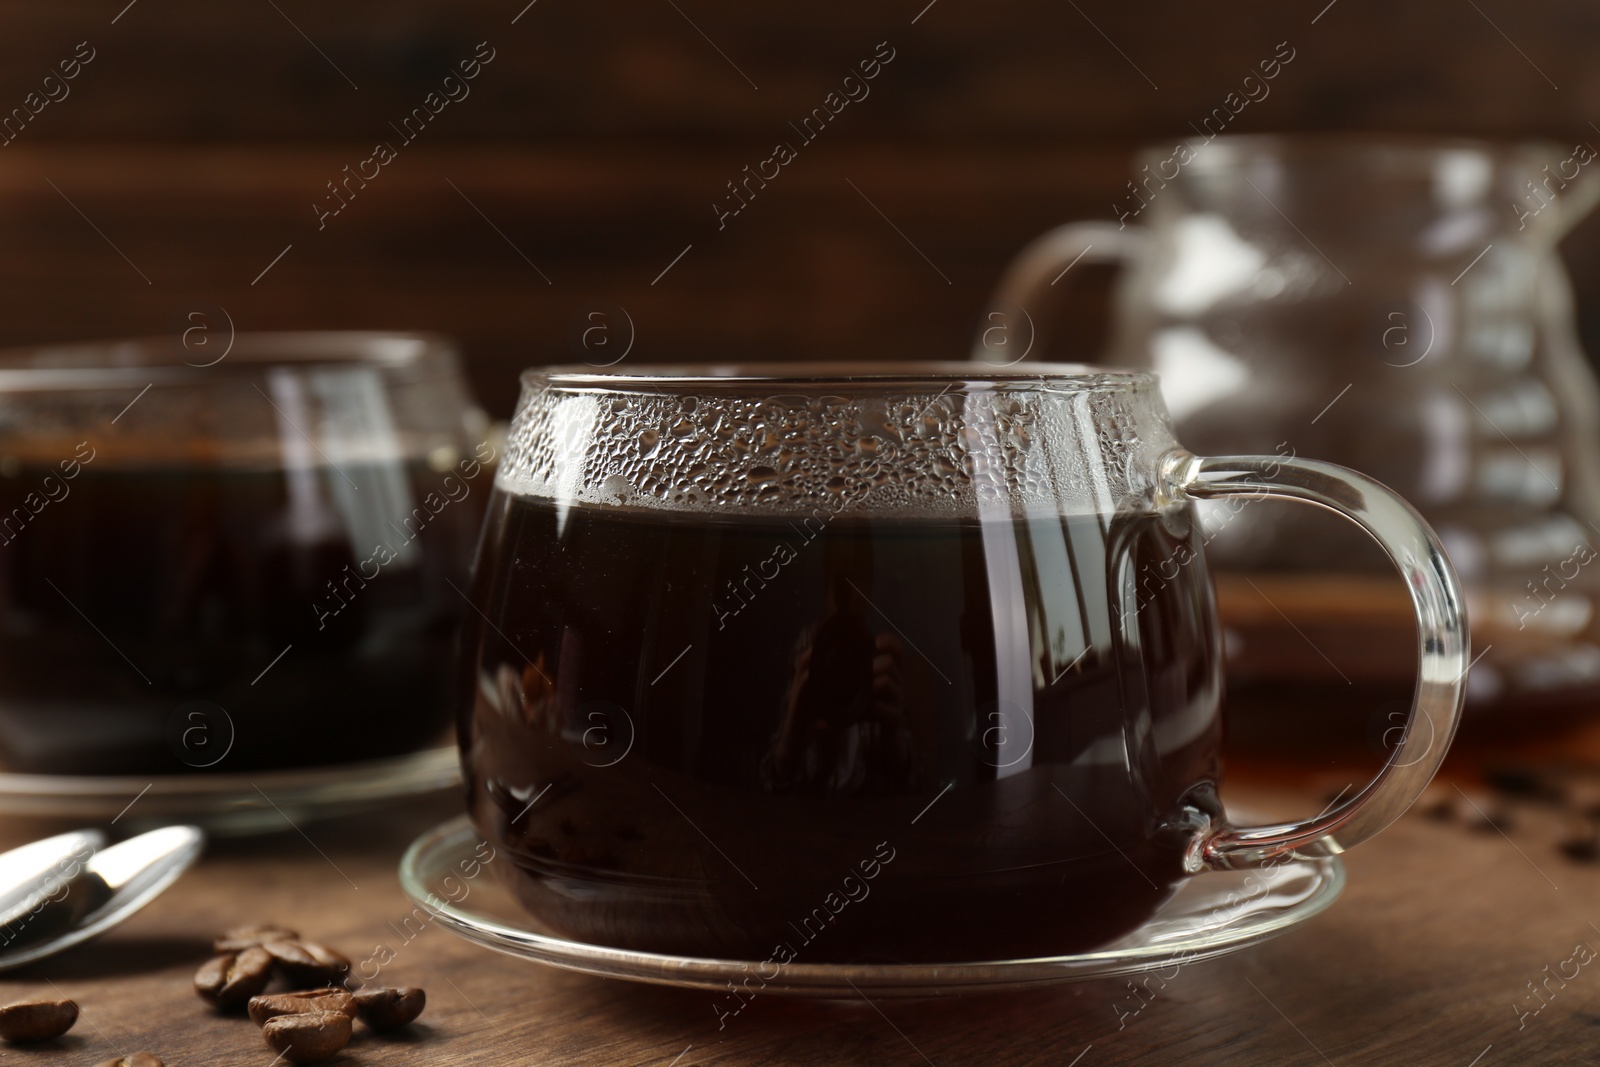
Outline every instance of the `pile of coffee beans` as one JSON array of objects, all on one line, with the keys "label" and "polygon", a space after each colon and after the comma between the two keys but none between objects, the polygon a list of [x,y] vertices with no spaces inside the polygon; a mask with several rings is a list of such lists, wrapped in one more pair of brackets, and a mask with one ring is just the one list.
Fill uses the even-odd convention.
[{"label": "pile of coffee beans", "polygon": [[1479,768],[1483,785],[1465,788],[1436,781],[1413,807],[1418,814],[1439,822],[1458,825],[1479,832],[1511,835],[1532,825],[1537,830],[1545,824],[1545,819],[1527,817],[1540,808],[1558,815],[1561,828],[1554,847],[1571,862],[1588,865],[1600,864],[1600,767],[1583,764],[1562,765],[1492,765]]},{"label": "pile of coffee beans", "polygon": [[200,997],[224,1012],[244,1008],[251,998],[261,993],[275,976],[280,976],[290,990],[345,980],[351,966],[350,960],[332,948],[311,941],[301,940],[295,932],[274,926],[251,926],[232,929],[215,940],[214,948],[219,954],[203,965],[195,976],[195,990]]},{"label": "pile of coffee beans", "polygon": [[[358,1019],[373,1031],[387,1031],[408,1025],[420,1015],[427,1001],[423,990],[415,988],[364,988],[349,978],[351,960],[333,948],[301,937],[297,932],[274,924],[259,924],[227,930],[213,943],[217,955],[201,966],[194,979],[195,993],[222,1013],[244,1010],[261,1029],[264,1040],[281,1058],[295,1064],[316,1063],[333,1057],[351,1041],[353,1022]],[[127,1067],[160,1067],[159,1063],[148,1065],[130,1063]]]},{"label": "pile of coffee beans", "polygon": [[[427,1000],[422,988],[367,988],[349,977],[350,959],[328,946],[301,938],[295,931],[274,925],[255,925],[230,929],[215,940],[214,949],[218,954],[201,966],[194,979],[195,993],[222,1013],[244,1011],[261,1028],[264,1041],[282,1059],[295,1064],[317,1063],[334,1057],[350,1042],[355,1020],[374,1032],[394,1031],[418,1019]],[[0,1039],[13,1045],[47,1041],[66,1035],[80,1017],[77,1004],[69,999],[32,999],[0,1006]],[[104,1061],[95,1067],[165,1067],[152,1053],[140,1052]]]}]

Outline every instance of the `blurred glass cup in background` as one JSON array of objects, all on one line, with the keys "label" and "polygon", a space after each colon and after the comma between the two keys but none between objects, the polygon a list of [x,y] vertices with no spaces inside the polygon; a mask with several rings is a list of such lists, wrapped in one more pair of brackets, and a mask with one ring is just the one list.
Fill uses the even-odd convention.
[{"label": "blurred glass cup in background", "polygon": [[496,456],[487,420],[467,391],[452,343],[429,335],[341,332],[212,337],[202,348],[174,338],[20,349],[0,354],[0,771],[63,774],[160,774],[324,765],[414,752],[444,738],[455,626],[466,606],[461,593]]},{"label": "blurred glass cup in background", "polygon": [[[1412,501],[1438,531],[1466,586],[1476,648],[1465,725],[1529,725],[1589,712],[1600,694],[1600,472],[1600,421],[1595,380],[1575,337],[1571,290],[1554,246],[1600,196],[1594,148],[1397,137],[1240,136],[1147,150],[1115,207],[1116,221],[1074,223],[1046,233],[1018,255],[998,287],[993,313],[1043,331],[1051,288],[1079,260],[1123,263],[1106,363],[1157,370],[1179,436],[1199,451],[1294,454],[1339,462],[1373,476]],[[1353,688],[1367,696],[1369,741],[1384,748],[1408,701],[1414,662],[1406,601],[1386,580],[1387,563],[1368,543],[1295,507],[1263,501],[1240,523],[1236,503],[1203,508],[1228,644],[1230,710],[1243,731],[1349,703]],[[993,363],[1009,360],[988,321],[973,358]]]}]

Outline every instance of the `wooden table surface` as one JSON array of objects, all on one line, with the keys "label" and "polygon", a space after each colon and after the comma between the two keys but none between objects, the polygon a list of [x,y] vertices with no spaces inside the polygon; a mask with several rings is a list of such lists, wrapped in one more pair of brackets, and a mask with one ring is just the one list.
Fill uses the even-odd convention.
[{"label": "wooden table surface", "polygon": [[[262,837],[214,842],[200,864],[142,913],[99,941],[0,979],[0,998],[59,992],[79,1002],[83,1017],[70,1035],[51,1045],[0,1049],[0,1064],[85,1065],[146,1049],[173,1067],[271,1064],[273,1057],[249,1021],[216,1016],[193,995],[189,982],[215,931],[247,920],[279,920],[361,959],[385,944],[396,954],[385,977],[428,990],[428,1009],[413,1031],[395,1040],[358,1035],[335,1065],[720,1064],[1046,1064],[1085,1067],[1138,1063],[1265,1065],[1378,1063],[1468,1065],[1593,1063],[1600,1049],[1600,966],[1579,964],[1600,949],[1600,865],[1576,863],[1557,850],[1562,816],[1533,802],[1512,805],[1508,832],[1414,812],[1347,857],[1349,886],[1331,910],[1273,941],[1219,960],[1187,965],[1118,1025],[1136,1002],[1126,979],[1091,981],[1036,991],[928,1000],[828,1003],[759,998],[719,1032],[708,993],[654,988],[566,973],[479,949],[436,926],[402,928],[412,909],[396,882],[397,857],[414,836],[460,809],[449,794],[371,814]],[[1291,814],[1321,807],[1318,791],[1336,775],[1304,779],[1298,794],[1233,777],[1228,799]],[[45,828],[11,821],[0,832],[6,847]],[[1536,1001],[1530,983],[1549,991]]]}]

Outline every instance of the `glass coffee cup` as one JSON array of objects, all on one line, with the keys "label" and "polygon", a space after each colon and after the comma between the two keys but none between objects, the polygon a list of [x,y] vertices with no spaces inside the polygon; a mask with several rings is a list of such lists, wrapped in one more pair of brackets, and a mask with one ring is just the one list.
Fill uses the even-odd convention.
[{"label": "glass coffee cup", "polygon": [[[527,911],[548,933],[628,950],[788,962],[951,962],[1078,952],[1135,931],[1188,875],[1332,854],[1374,835],[1413,802],[1442,759],[1460,713],[1467,660],[1460,588],[1435,536],[1404,500],[1360,474],[1325,463],[1280,457],[1197,458],[1178,446],[1151,374],[1060,365],[1004,369],[924,363],[670,368],[598,373],[586,367],[529,371],[488,511],[474,581],[458,724],[471,818],[507,862],[501,871]],[[1420,668],[1411,715],[1381,773],[1354,797],[1307,821],[1248,828],[1229,823],[1220,800],[1221,648],[1194,500],[1243,495],[1302,500],[1342,514],[1372,535],[1398,567],[1416,613]]]},{"label": "glass coffee cup", "polygon": [[362,333],[240,334],[236,336],[64,345],[0,353],[0,771],[56,774],[172,774],[318,766],[406,754],[443,740],[449,719],[454,640],[473,543],[490,486],[494,453],[486,418],[467,392],[452,344],[429,335]]}]

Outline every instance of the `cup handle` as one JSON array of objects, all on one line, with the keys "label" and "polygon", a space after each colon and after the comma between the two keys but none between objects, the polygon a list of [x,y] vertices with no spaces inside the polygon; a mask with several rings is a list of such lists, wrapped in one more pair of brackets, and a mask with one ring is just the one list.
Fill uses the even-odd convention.
[{"label": "cup handle", "polygon": [[1423,791],[1441,763],[1457,725],[1464,700],[1469,641],[1460,583],[1436,535],[1410,504],[1378,482],[1335,464],[1285,457],[1199,457],[1178,449],[1163,456],[1159,491],[1176,500],[1241,496],[1286,498],[1320,505],[1352,520],[1376,540],[1400,571],[1411,597],[1418,624],[1419,672],[1413,703],[1400,740],[1383,769],[1356,796],[1310,820],[1255,827],[1235,827],[1224,820],[1207,825],[1194,839],[1184,861],[1188,872],[1253,868],[1280,862],[1282,857],[1332,856],[1377,834],[1401,815]]},{"label": "cup handle", "polygon": [[1052,316],[1042,297],[1063,276],[1067,268],[1081,260],[1093,263],[1129,263],[1141,253],[1147,242],[1146,234],[1140,229],[1104,222],[1081,221],[1062,225],[1034,239],[1013,258],[1001,278],[975,340],[971,359],[997,365],[1012,365],[1023,357],[1011,357],[1012,309],[1021,309],[1030,325],[1024,355],[1038,345]]}]

